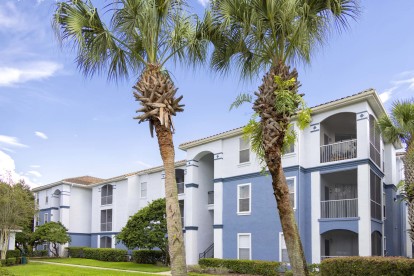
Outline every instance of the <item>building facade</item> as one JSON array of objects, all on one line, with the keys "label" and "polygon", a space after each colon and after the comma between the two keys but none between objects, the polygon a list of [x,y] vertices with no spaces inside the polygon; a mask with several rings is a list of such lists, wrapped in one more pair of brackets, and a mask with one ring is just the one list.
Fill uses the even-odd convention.
[{"label": "building facade", "polygon": [[[312,121],[310,126],[301,131],[292,121],[298,140],[281,158],[307,261],[313,263],[318,263],[325,258],[340,256],[370,256],[375,255],[412,256],[411,243],[406,232],[407,224],[406,206],[399,198],[396,185],[403,177],[401,155],[396,153],[401,145],[385,144],[375,126],[376,119],[386,112],[374,90],[368,90],[351,96],[317,106],[312,108]],[[272,188],[270,175],[263,173],[262,167],[249,145],[242,137],[242,128],[204,138],[181,144],[180,149],[186,151],[187,160],[176,163],[177,182],[185,235],[187,263],[196,264],[200,257],[289,261]],[[158,167],[105,180],[94,179],[91,183],[84,184],[74,183],[77,179],[62,181],[34,189],[39,202],[45,201],[45,196],[54,195],[53,205],[40,205],[38,223],[50,220],[60,220],[68,228],[72,238],[71,246],[112,247],[124,247],[116,243],[114,236],[121,230],[130,216],[153,200],[164,196],[163,167]]]}]

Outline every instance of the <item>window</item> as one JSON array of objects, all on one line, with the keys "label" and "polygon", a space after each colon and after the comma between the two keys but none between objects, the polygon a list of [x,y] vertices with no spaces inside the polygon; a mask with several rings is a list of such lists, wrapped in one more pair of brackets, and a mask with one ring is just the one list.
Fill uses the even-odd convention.
[{"label": "window", "polygon": [[44,216],[44,223],[48,223],[49,219],[48,213],[45,213]]},{"label": "window", "polygon": [[104,236],[100,238],[100,248],[112,248],[112,238],[108,236]]},{"label": "window", "polygon": [[381,178],[379,177],[371,170],[370,175],[370,187],[371,207],[371,218],[378,219],[376,220],[381,220],[382,218],[381,193]]},{"label": "window", "polygon": [[146,198],[147,196],[147,184],[146,182],[142,182],[141,184],[140,191],[140,197],[142,198]]},{"label": "window", "polygon": [[249,233],[239,233],[238,236],[238,251],[237,255],[238,259],[243,260],[251,260],[251,234]]},{"label": "window", "polygon": [[107,209],[105,210],[101,210],[101,231],[112,231],[112,209]]},{"label": "window", "polygon": [[245,163],[250,161],[250,142],[242,137],[240,137],[239,140],[239,151],[240,149],[239,156],[239,163]]},{"label": "window", "polygon": [[45,204],[49,204],[48,203],[49,199],[48,201],[48,196],[46,196],[45,199]]},{"label": "window", "polygon": [[386,217],[386,195],[387,194],[383,193],[383,218],[385,221]]},{"label": "window", "polygon": [[40,217],[38,214],[36,217],[36,221],[35,226],[39,226],[40,218]]},{"label": "window", "polygon": [[382,244],[381,244],[383,239],[381,233],[377,231],[374,231],[371,235],[371,252],[372,256],[382,256]]},{"label": "window", "polygon": [[287,154],[294,153],[295,149],[295,144],[293,143],[289,145],[289,147],[285,150],[284,154]]},{"label": "window", "polygon": [[286,178],[286,180],[289,190],[290,195],[291,205],[293,209],[296,209],[296,196],[295,198],[296,192],[296,178],[294,177],[290,178]]},{"label": "window", "polygon": [[289,258],[285,241],[284,237],[283,232],[280,232],[279,235],[279,261],[282,262],[289,263]]},{"label": "window", "polygon": [[237,194],[238,198],[237,205],[237,213],[240,214],[250,214],[251,212],[251,185],[249,184],[242,184],[237,186],[238,191]]},{"label": "window", "polygon": [[383,244],[384,252],[384,256],[387,256],[387,252],[386,241],[386,236],[384,236],[383,240],[384,238]]},{"label": "window", "polygon": [[38,207],[39,203],[39,193],[36,193],[36,204]]},{"label": "window", "polygon": [[113,186],[111,185],[104,185],[101,189],[101,205],[107,205],[112,204],[113,200]]}]

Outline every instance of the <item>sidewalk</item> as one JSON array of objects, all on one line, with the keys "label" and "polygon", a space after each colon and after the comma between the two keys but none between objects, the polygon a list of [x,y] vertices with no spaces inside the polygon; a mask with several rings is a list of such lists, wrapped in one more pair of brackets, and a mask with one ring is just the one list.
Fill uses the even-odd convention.
[{"label": "sidewalk", "polygon": [[42,261],[38,261],[31,259],[30,262],[33,263],[41,263],[55,265],[68,266],[72,267],[89,268],[102,270],[115,271],[120,272],[137,273],[153,275],[167,275],[167,276],[171,275],[171,272],[170,271],[162,272],[145,272],[133,270],[125,270],[121,269],[107,268],[91,266],[80,265],[72,264],[68,264],[52,262]]}]

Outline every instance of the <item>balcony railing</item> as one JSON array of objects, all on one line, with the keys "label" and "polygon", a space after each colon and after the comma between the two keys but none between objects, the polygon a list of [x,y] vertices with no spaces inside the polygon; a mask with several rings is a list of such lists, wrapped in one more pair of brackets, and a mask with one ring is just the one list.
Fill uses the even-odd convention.
[{"label": "balcony railing", "polygon": [[208,204],[211,205],[209,204],[214,204],[214,191],[209,191],[208,194]]},{"label": "balcony railing", "polygon": [[182,183],[177,183],[177,186],[178,194],[184,194],[184,182],[180,182]]},{"label": "balcony railing", "polygon": [[321,201],[321,218],[338,218],[357,217],[358,215],[358,198],[353,198],[355,199],[351,199],[333,200]]},{"label": "balcony railing", "polygon": [[349,159],[356,158],[357,156],[357,139],[352,139],[354,140],[349,140],[326,145],[322,145],[320,148],[321,156],[321,163],[330,162]]},{"label": "balcony railing", "polygon": [[379,167],[380,167],[381,161],[381,156],[380,151],[376,148],[372,142],[370,144],[370,157],[373,162]]}]

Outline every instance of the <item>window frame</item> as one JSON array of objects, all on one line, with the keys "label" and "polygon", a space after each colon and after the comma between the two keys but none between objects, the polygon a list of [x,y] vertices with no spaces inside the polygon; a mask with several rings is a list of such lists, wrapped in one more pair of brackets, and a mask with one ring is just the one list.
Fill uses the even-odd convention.
[{"label": "window frame", "polygon": [[[239,137],[239,147],[238,164],[249,164],[251,159],[251,149],[250,140],[246,141],[243,137]],[[242,163],[240,159],[241,157],[241,152],[247,150],[248,152],[248,160],[243,162]],[[242,145],[242,141],[246,143],[247,145],[247,147],[242,149],[241,147]]]},{"label": "window frame", "polygon": [[[251,183],[246,183],[244,184],[238,184],[237,187],[237,214],[240,215],[251,215],[252,192]],[[240,198],[240,188],[246,186],[250,187],[249,188],[249,210],[247,211],[240,211],[240,199],[247,199],[245,198]]]},{"label": "window frame", "polygon": [[[294,197],[294,206],[292,206],[293,210],[296,210],[297,208],[297,185],[296,176],[291,176],[293,177],[286,177],[286,184],[288,180],[293,179],[294,183],[293,185],[294,193],[293,191]],[[289,191],[289,195],[293,193]]]},{"label": "window frame", "polygon": [[[282,258],[283,254],[282,256],[282,250],[285,249],[287,250],[286,241],[285,241],[283,232],[279,232],[279,262],[283,262],[283,261]],[[285,246],[285,248],[282,248],[282,241],[284,242]],[[284,262],[285,263],[288,265],[290,265],[290,259],[289,262]]]},{"label": "window frame", "polygon": [[49,221],[49,213],[44,213],[43,216],[43,224],[50,222]]},{"label": "window frame", "polygon": [[[143,199],[143,198],[147,198],[148,192],[148,183],[146,182],[141,182],[140,185],[140,198]],[[143,190],[142,187],[143,189],[143,184],[145,184],[145,196],[142,195]]]},{"label": "window frame", "polygon": [[248,249],[246,248],[240,248],[240,236],[248,236],[249,238],[249,259],[247,260],[252,260],[252,244],[251,233],[237,233],[237,259],[240,260],[240,249]]},{"label": "window frame", "polygon": [[[100,211],[100,231],[103,232],[111,232],[113,228],[113,209],[104,209]],[[109,210],[111,211],[111,217],[110,226],[110,230],[108,230],[108,223],[109,225],[108,218],[108,214]],[[102,215],[104,211],[105,213],[105,222],[102,222]],[[103,225],[105,225],[105,229],[107,230],[103,230]]]},{"label": "window frame", "polygon": [[[113,194],[114,186],[110,184],[105,184],[105,185],[101,187],[101,206],[113,205]],[[111,192],[110,196],[109,194],[109,189]],[[106,193],[104,196],[104,191],[106,191]],[[105,204],[103,204],[104,202],[105,200]],[[111,187],[110,189],[108,188]]]},{"label": "window frame", "polygon": [[[112,248],[112,240],[113,240],[112,236],[102,235],[104,236],[100,236],[99,247],[100,248]],[[110,247],[104,246],[106,247],[102,247],[102,239],[105,239],[105,245],[108,245],[106,244],[108,239],[109,239],[109,243]]]}]

